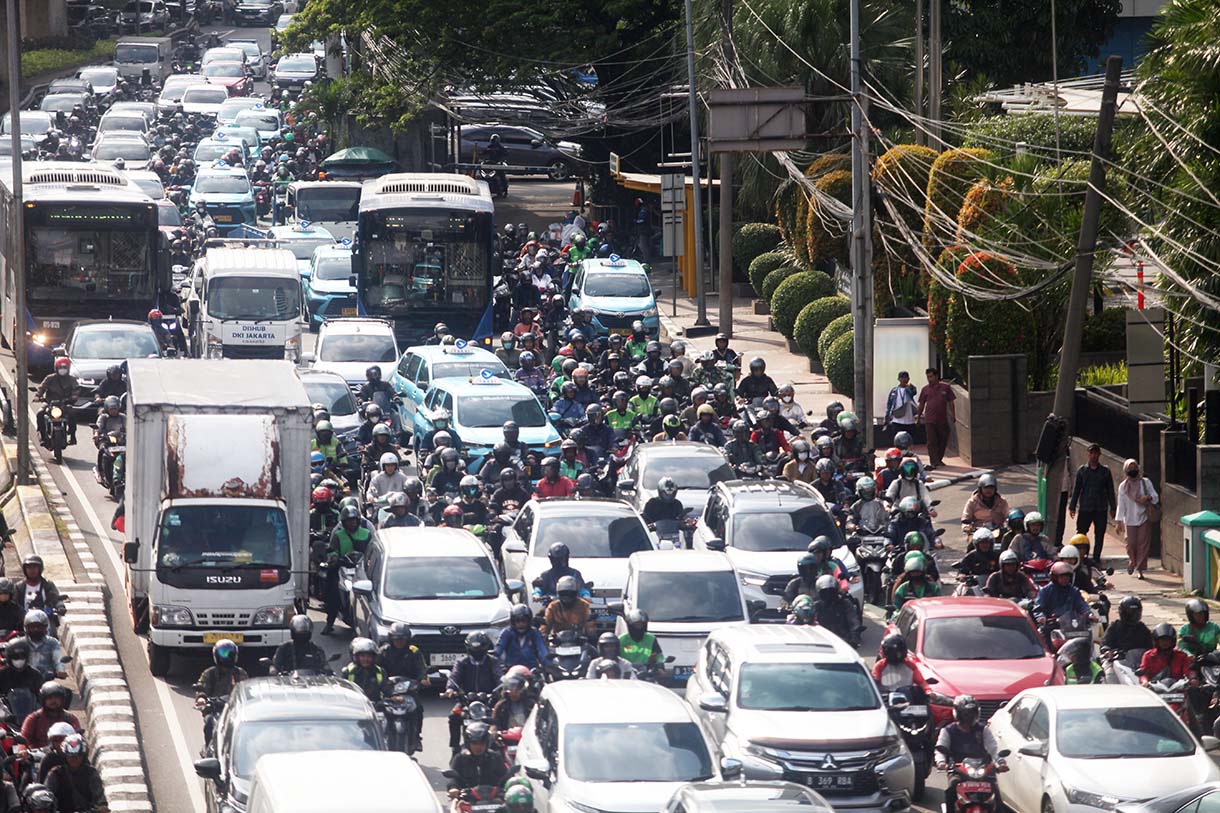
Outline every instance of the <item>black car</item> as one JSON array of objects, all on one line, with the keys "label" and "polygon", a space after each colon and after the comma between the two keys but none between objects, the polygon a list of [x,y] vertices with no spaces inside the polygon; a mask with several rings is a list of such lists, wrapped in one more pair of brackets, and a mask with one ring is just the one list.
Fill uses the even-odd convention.
[{"label": "black car", "polygon": [[464,126],[461,130],[461,160],[468,163],[481,158],[486,154],[492,134],[498,134],[506,152],[506,163],[511,166],[530,167],[530,174],[547,174],[554,180],[563,180],[580,169],[581,146],[572,142],[555,141],[536,129],[519,125],[481,124]]},{"label": "black car", "polygon": [[278,17],[285,12],[283,3],[278,0],[240,0],[235,8],[236,22],[240,25],[273,25]]},{"label": "black car", "polygon": [[69,31],[74,34],[89,38],[104,39],[112,37],[117,31],[118,27],[117,15],[103,6],[90,3],[70,3],[66,6]]}]

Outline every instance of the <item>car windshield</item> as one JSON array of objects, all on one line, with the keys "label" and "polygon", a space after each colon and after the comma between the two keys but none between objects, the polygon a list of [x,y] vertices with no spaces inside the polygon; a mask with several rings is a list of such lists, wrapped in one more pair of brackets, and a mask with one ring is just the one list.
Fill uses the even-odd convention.
[{"label": "car windshield", "polygon": [[96,88],[101,87],[108,87],[117,83],[117,74],[115,70],[110,68],[93,68],[80,71],[79,78],[89,82]]},{"label": "car windshield", "polygon": [[716,483],[733,479],[737,476],[722,456],[710,454],[693,454],[689,457],[681,457],[677,455],[663,455],[650,459],[644,468],[642,476],[642,486],[646,489],[655,490],[660,479],[666,476],[672,477],[679,489],[689,489],[706,490]]},{"label": "car windshield", "polygon": [[306,234],[295,234],[290,232],[279,242],[279,247],[289,249],[297,260],[306,261],[311,260],[314,252],[318,247],[333,245],[335,241],[333,237],[328,234],[317,236],[310,236]]},{"label": "car windshield", "polygon": [[352,275],[352,258],[350,254],[342,255],[326,256],[317,258],[314,262],[313,279],[318,280],[336,281],[341,280],[346,280]]},{"label": "car windshield", "polygon": [[182,98],[183,104],[221,104],[228,98],[228,92],[224,87],[201,86],[190,86],[185,91]]},{"label": "car windshield", "polygon": [[112,160],[120,158],[135,161],[147,161],[150,156],[150,147],[145,143],[140,141],[123,139],[125,140],[109,140],[99,143],[93,153],[95,159],[102,160]]},{"label": "car windshield", "polygon": [[171,568],[182,567],[228,568],[247,564],[288,568],[292,563],[287,520],[283,509],[256,505],[202,505],[169,507],[163,512],[156,543],[159,567]]},{"label": "car windshield", "polygon": [[214,61],[240,61],[244,58],[242,52],[235,48],[214,48],[207,51],[204,55],[202,60],[205,65]]},{"label": "car windshield", "polygon": [[638,516],[629,511],[599,512],[587,510],[579,514],[565,513],[538,519],[533,548],[533,555],[543,557],[553,543],[562,542],[567,545],[573,558],[625,558],[638,551],[652,550],[652,545],[647,530]]},{"label": "car windshield", "polygon": [[[165,197],[164,192],[164,188],[160,180],[156,178],[132,178],[131,181],[140,191],[154,199],[160,199]],[[175,223],[171,223],[167,224],[163,222],[164,216],[158,211],[158,217],[159,225],[181,225],[180,219]],[[159,210],[164,207],[158,207]]]},{"label": "car windshield", "polygon": [[309,400],[312,404],[322,404],[332,416],[345,416],[355,414],[357,408],[350,390],[346,382],[316,377],[303,377],[303,384]]},{"label": "car windshield", "polygon": [[292,719],[294,720],[250,721],[237,726],[234,736],[232,772],[240,778],[250,778],[259,758],[266,754],[305,752],[323,750],[372,751],[381,749],[381,738],[378,730],[379,724],[373,720],[332,720],[320,721]]},{"label": "car windshield", "polygon": [[927,659],[957,660],[1008,660],[1041,658],[1046,654],[1026,616],[995,615],[928,619],[925,624],[922,654]]},{"label": "car windshield", "polygon": [[236,138],[245,145],[248,151],[256,149],[261,141],[255,129],[232,124],[229,124],[217,130],[217,134],[222,134],[226,139],[231,138]]},{"label": "car windshield", "polygon": [[485,599],[500,596],[499,581],[491,562],[487,557],[438,556],[434,557],[392,557],[387,560],[384,591],[384,597],[393,600]]},{"label": "car windshield", "polygon": [[39,106],[39,109],[44,112],[70,112],[78,104],[84,106],[86,102],[82,96],[75,94],[57,94],[44,97]]},{"label": "car windshield", "polygon": [[880,708],[880,701],[873,679],[858,662],[850,663],[748,663],[742,667],[738,681],[737,703],[740,708],[769,711],[821,712],[866,710]]},{"label": "car windshield", "polygon": [[208,286],[208,314],[214,318],[224,320],[273,320],[282,321],[297,318],[300,314],[300,286],[292,284],[289,279],[228,276],[213,279]]},{"label": "car windshield", "polygon": [[[242,126],[252,127],[257,130],[267,131],[279,129],[279,118],[275,114],[247,107],[236,114],[235,122]],[[316,217],[307,219],[321,219]]]},{"label": "car windshield", "polygon": [[202,70],[202,75],[209,77],[218,77],[229,78],[242,77],[244,74],[244,70],[241,64],[234,62],[228,62],[214,61],[206,65]]},{"label": "car windshield", "polygon": [[394,362],[397,357],[393,336],[384,334],[360,334],[328,333],[324,338],[318,351],[318,360],[329,362]]},{"label": "car windshield", "polygon": [[1064,709],[1057,712],[1055,733],[1058,749],[1062,757],[1082,759],[1107,759],[1177,757],[1195,753],[1195,741],[1174,714],[1162,706],[1116,708]]},{"label": "car windshield", "polygon": [[159,99],[163,102],[181,102],[187,89],[202,84],[202,77],[193,76],[185,77],[188,81],[177,82],[172,84],[167,81],[163,89]]},{"label": "car windshield", "polygon": [[182,221],[181,216],[175,205],[160,205],[157,207],[158,223],[159,226],[182,226]]},{"label": "car windshield", "polygon": [[641,274],[608,272],[606,273],[591,273],[586,277],[583,288],[583,293],[588,296],[641,298],[651,296],[651,290],[647,278]]},{"label": "car windshield", "polygon": [[839,539],[838,529],[825,508],[817,504],[785,512],[778,510],[771,512],[735,512],[732,517],[731,541],[735,548],[750,551],[804,551],[812,538],[825,534],[833,540]]},{"label": "car windshield", "polygon": [[100,132],[121,131],[128,131],[145,132],[149,129],[147,121],[142,115],[124,116],[109,115],[102,119],[98,128]]},{"label": "car windshield", "polygon": [[737,578],[733,570],[688,572],[646,571],[640,573],[638,595],[639,608],[647,612],[653,622],[678,622],[701,623],[744,621]]},{"label": "car windshield", "polygon": [[[194,189],[195,193],[210,194],[228,194],[237,195],[250,194],[251,190],[249,181],[245,176],[233,175],[201,175],[196,180]],[[225,147],[225,152],[233,147]]]},{"label": "car windshield", "polygon": [[296,57],[284,57],[278,64],[277,71],[296,72],[312,72],[316,70],[316,60],[311,56],[298,56]]},{"label": "car windshield", "polygon": [[356,222],[361,194],[361,187],[323,185],[306,187],[297,190],[296,201],[296,212],[299,219],[323,222]]},{"label": "car windshield", "polygon": [[211,162],[222,157],[235,147],[233,143],[209,141],[199,144],[195,150],[194,159],[197,163]]},{"label": "car windshield", "polygon": [[456,400],[457,408],[456,421],[461,426],[472,428],[484,428],[501,427],[505,421],[514,420],[520,428],[535,428],[547,425],[547,418],[536,398],[531,395],[506,395],[504,396],[466,396]]},{"label": "car windshield", "polygon": [[259,58],[261,55],[261,50],[257,43],[251,42],[233,42],[232,45],[239,48],[244,52],[245,52],[248,58]]},{"label": "car windshield", "polygon": [[496,357],[485,361],[475,362],[454,362],[434,363],[431,368],[431,378],[434,380],[442,378],[467,378],[480,376],[482,370],[489,369],[499,378],[509,378],[510,374],[503,362]]},{"label": "car windshield", "polygon": [[[52,128],[52,121],[50,116],[42,112],[22,111],[20,115],[20,133],[28,135],[42,135]],[[0,122],[0,133],[11,134],[12,130],[11,116],[6,114]]]},{"label": "car windshield", "polygon": [[687,782],[708,780],[714,776],[711,757],[699,728],[691,722],[667,723],[603,723],[567,725],[563,730],[565,773],[574,780],[584,782]]},{"label": "car windshield", "polygon": [[77,331],[68,350],[69,358],[90,360],[139,358],[159,355],[159,347],[155,337],[150,329],[116,330],[109,329],[97,330],[85,330]]}]

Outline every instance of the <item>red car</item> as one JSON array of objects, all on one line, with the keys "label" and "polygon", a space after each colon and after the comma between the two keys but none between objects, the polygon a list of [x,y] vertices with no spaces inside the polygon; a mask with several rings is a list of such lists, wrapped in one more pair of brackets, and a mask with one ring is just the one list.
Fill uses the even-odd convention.
[{"label": "red car", "polygon": [[[984,721],[1014,696],[1027,688],[1063,683],[1063,676],[1027,614],[1009,600],[985,597],[939,597],[913,600],[905,603],[886,629],[886,635],[897,631],[906,641],[911,655],[936,692],[952,697],[963,694],[972,694],[979,703]],[[934,721],[939,727],[953,720],[950,706],[931,705]]]},{"label": "red car", "polygon": [[244,64],[239,62],[214,60],[208,63],[200,71],[209,83],[225,86],[228,90],[230,96],[243,96],[248,94],[252,85],[252,78],[248,73]]}]

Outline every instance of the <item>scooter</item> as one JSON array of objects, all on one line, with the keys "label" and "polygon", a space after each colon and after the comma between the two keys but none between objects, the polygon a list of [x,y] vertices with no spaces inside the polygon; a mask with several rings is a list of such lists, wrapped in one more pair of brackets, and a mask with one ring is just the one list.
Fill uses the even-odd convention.
[{"label": "scooter", "polygon": [[[492,785],[482,785],[477,787],[461,789],[459,795],[451,801],[450,813],[500,813],[504,810],[504,806],[500,787]],[[443,775],[447,778],[453,779],[458,776],[453,770],[444,770]]]},{"label": "scooter", "polygon": [[[951,810],[942,804],[942,813],[994,813],[998,808],[998,788],[997,773],[1002,770],[1007,770],[1006,766],[1000,766],[988,759],[970,757],[949,767],[948,772],[950,785],[954,791],[954,803]],[[1001,760],[1008,756],[1011,751],[1003,750],[996,755]]]},{"label": "scooter", "polygon": [[889,541],[887,537],[875,535],[864,535],[855,538],[859,540],[854,549],[854,554],[860,569],[862,581],[864,600],[876,606],[884,606],[886,600],[883,582],[883,574],[886,564]]},{"label": "scooter", "polygon": [[419,707],[419,685],[417,681],[401,677],[392,677],[388,679],[383,708],[386,718],[386,727],[387,749],[412,755],[421,749],[421,735],[419,723],[416,713]]},{"label": "scooter", "polygon": [[1032,559],[1022,563],[1022,570],[1033,582],[1036,588],[1040,589],[1045,586],[1050,582],[1050,574],[1051,568],[1054,563],[1051,559]]},{"label": "scooter", "polygon": [[889,715],[900,731],[915,763],[915,787],[913,791],[913,800],[921,799],[926,785],[926,779],[931,774],[934,747],[937,734],[925,692],[916,685],[900,688],[890,692],[886,700]]},{"label": "scooter", "polygon": [[548,682],[584,679],[593,656],[585,640],[576,630],[564,630],[553,637],[550,645],[554,656],[547,668]]}]

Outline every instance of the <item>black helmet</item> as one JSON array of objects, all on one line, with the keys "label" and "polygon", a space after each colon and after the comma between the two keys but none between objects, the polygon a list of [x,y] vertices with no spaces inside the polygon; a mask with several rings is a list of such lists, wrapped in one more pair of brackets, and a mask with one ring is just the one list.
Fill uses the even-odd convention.
[{"label": "black helmet", "polygon": [[360,520],[360,511],[356,506],[348,505],[340,509],[340,520],[341,522],[352,519]]},{"label": "black helmet", "polygon": [[366,369],[366,379],[370,381],[380,381],[382,376],[382,371],[379,365],[372,365]]},{"label": "black helmet", "polygon": [[625,614],[624,619],[628,628],[642,627],[646,629],[649,621],[649,617],[645,611],[634,607]]},{"label": "black helmet", "polygon": [[19,660],[28,661],[31,653],[30,645],[27,639],[23,638],[18,638],[9,644],[5,652],[5,660],[11,665],[14,661]]},{"label": "black helmet", "polygon": [[1137,595],[1128,595],[1121,600],[1118,607],[1120,619],[1127,623],[1134,623],[1139,622],[1142,617],[1142,601]]},{"label": "black helmet", "polygon": [[475,656],[484,656],[494,647],[490,638],[485,632],[475,632],[467,635],[465,642],[465,648],[468,654]]},{"label": "black helmet", "polygon": [[980,708],[978,703],[973,696],[966,694],[956,696],[953,705],[954,720],[966,726],[971,726],[978,721],[980,714]]},{"label": "black helmet", "polygon": [[765,372],[766,368],[766,363],[764,359],[760,357],[755,357],[749,361],[749,370],[752,372]]},{"label": "black helmet", "polygon": [[[1189,623],[1201,625],[1207,623],[1209,616],[1209,609],[1205,602],[1197,598],[1188,601],[1185,606],[1185,611]],[[1196,621],[1195,615],[1201,615],[1200,619]]]},{"label": "black helmet", "polygon": [[604,647],[612,645],[617,649],[622,647],[619,640],[612,632],[608,631],[602,633],[599,637],[597,643],[598,651],[603,657],[618,657],[618,651],[614,656],[610,656],[606,654]]},{"label": "black helmet", "polygon": [[892,633],[883,638],[881,642],[881,651],[886,660],[892,662],[899,662],[904,661],[908,653],[908,648],[905,640],[900,634]]},{"label": "black helmet", "polygon": [[593,664],[593,671],[596,678],[608,678],[617,679],[622,677],[622,672],[617,659],[601,658]]},{"label": "black helmet", "polygon": [[833,545],[828,536],[820,535],[812,540],[807,549],[808,553],[816,555],[821,553],[823,562],[828,561],[833,553]]},{"label": "black helmet", "polygon": [[478,742],[489,743],[490,733],[488,725],[483,722],[471,722],[466,725],[464,729],[464,734],[467,744]]},{"label": "black helmet", "polygon": [[46,785],[34,783],[27,786],[23,795],[24,809],[33,813],[54,813],[57,809],[57,800],[55,795]]},{"label": "black helmet", "polygon": [[423,486],[422,481],[417,477],[411,476],[406,478],[403,490],[405,494],[416,499],[421,498],[423,491]]},{"label": "black helmet", "polygon": [[307,642],[311,639],[313,628],[313,622],[307,615],[299,614],[291,618],[289,626],[291,639],[295,642],[302,643]]},{"label": "black helmet", "polygon": [[552,544],[548,550],[548,558],[553,567],[566,567],[570,559],[570,551],[567,545],[561,542],[557,542]]},{"label": "black helmet", "polygon": [[68,703],[69,697],[69,693],[68,689],[58,682],[51,680],[43,683],[40,688],[38,695],[40,704],[44,704],[50,697],[57,696],[64,700],[65,708]]},{"label": "black helmet", "polygon": [[408,624],[404,622],[395,622],[390,625],[387,637],[390,641],[399,640],[404,640],[409,643],[413,636],[412,630]]},{"label": "black helmet", "polygon": [[528,623],[532,622],[532,613],[529,607],[523,604],[518,604],[513,606],[510,612],[510,622],[514,627],[518,621],[523,620]]},{"label": "black helmet", "polygon": [[596,481],[590,473],[586,472],[581,472],[576,479],[576,488],[581,494],[594,493],[596,489]]},{"label": "black helmet", "polygon": [[1173,626],[1168,623],[1162,622],[1154,627],[1152,632],[1154,643],[1159,643],[1160,639],[1169,638],[1176,646],[1177,635]]}]

